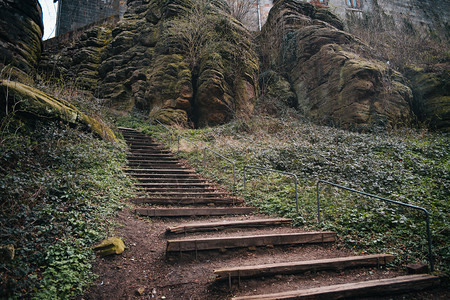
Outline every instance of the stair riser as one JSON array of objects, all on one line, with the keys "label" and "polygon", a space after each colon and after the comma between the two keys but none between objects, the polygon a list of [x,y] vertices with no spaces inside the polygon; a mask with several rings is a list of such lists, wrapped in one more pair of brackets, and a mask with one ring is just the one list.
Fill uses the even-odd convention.
[{"label": "stair riser", "polygon": [[251,278],[267,276],[296,274],[310,271],[314,272],[328,270],[332,270],[337,271],[350,268],[365,267],[377,267],[386,265],[386,263],[393,261],[394,257],[393,255],[368,255],[366,256],[359,256],[328,259],[322,259],[310,261],[304,261],[273,264],[261,265],[257,266],[239,267],[214,271],[218,280],[233,278]]},{"label": "stair riser", "polygon": [[137,200],[133,200],[133,203],[138,204],[143,204],[166,205],[193,205],[191,206],[200,205],[206,205],[210,204],[219,205],[233,205],[242,203],[242,201],[238,201],[233,199],[229,199],[211,198],[212,199],[205,198],[201,198],[195,199],[159,199]]},{"label": "stair riser", "polygon": [[336,234],[331,232],[316,232],[312,233],[268,235],[245,236],[231,237],[182,240],[171,240],[167,241],[167,247],[166,252],[192,251],[203,250],[211,250],[236,248],[255,247],[266,246],[302,244],[323,243],[334,242],[336,238]]},{"label": "stair riser", "polygon": [[[200,223],[183,225],[171,227],[167,229],[167,233],[177,234],[184,233],[202,232],[213,231],[219,231],[227,229],[250,228],[254,228],[269,227],[286,225],[291,223],[291,219],[263,219],[259,220],[253,220],[233,221],[227,222],[205,223]],[[233,270],[223,270],[222,273],[225,274],[225,272],[228,279],[228,274],[233,275]]]},{"label": "stair riser", "polygon": [[154,217],[181,217],[204,216],[218,216],[231,215],[250,214],[256,209],[252,208],[246,207],[244,208],[223,208],[219,209],[209,208],[187,209],[179,208],[181,209],[136,209],[136,213],[143,216]]}]

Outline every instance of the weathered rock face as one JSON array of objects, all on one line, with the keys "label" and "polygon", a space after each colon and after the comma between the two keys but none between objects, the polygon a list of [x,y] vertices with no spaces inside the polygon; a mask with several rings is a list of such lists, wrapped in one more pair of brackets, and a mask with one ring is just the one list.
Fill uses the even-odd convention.
[{"label": "weathered rock face", "polygon": [[81,112],[74,106],[66,101],[53,97],[37,89],[22,83],[6,80],[0,80],[0,105],[7,110],[0,110],[0,119],[6,117],[5,113],[9,114],[13,113],[15,118],[28,123],[34,120],[54,120],[63,122],[72,125],[79,126],[96,134],[104,139],[111,141],[115,141],[116,137],[110,128],[104,124],[92,118]]},{"label": "weathered rock face", "polygon": [[42,13],[38,0],[0,0],[0,71],[5,66],[10,66],[15,67],[11,74],[13,79],[19,79],[23,81],[29,80],[28,75],[34,72],[40,57],[42,45],[41,41],[43,32]]},{"label": "weathered rock face", "polygon": [[421,122],[424,122],[432,129],[450,132],[450,69],[448,64],[444,65],[436,66],[427,70],[423,68],[417,68],[411,67],[406,71],[405,75],[410,81],[414,97],[412,108]]},{"label": "weathered rock face", "polygon": [[355,37],[341,30],[343,24],[329,13],[308,3],[297,0],[279,0],[274,5],[260,36],[263,67],[286,75],[297,96],[299,108],[314,121],[322,123],[336,125],[346,128],[363,129],[377,125],[387,126],[406,125],[411,121],[412,115],[409,105],[412,97],[411,91],[404,83],[401,75],[391,70],[386,64],[371,59],[364,50],[364,45]]},{"label": "weathered rock face", "polygon": [[107,27],[93,29],[84,33],[78,41],[63,50],[44,54],[45,59],[42,68],[49,71],[56,69],[68,78],[75,77],[100,97],[108,99],[113,107],[122,110],[141,109],[167,123],[177,123],[183,125],[192,122],[199,126],[219,124],[227,121],[237,114],[249,114],[253,109],[257,89],[258,59],[248,31],[230,16],[226,3],[222,0],[206,1],[202,0],[142,1],[128,0],[128,9],[122,21],[108,31]]}]

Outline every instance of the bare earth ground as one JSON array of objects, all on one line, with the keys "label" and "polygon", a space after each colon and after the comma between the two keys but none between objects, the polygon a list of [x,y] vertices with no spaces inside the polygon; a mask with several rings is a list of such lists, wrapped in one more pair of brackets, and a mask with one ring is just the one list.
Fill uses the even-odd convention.
[{"label": "bare earth ground", "polygon": [[[135,216],[132,210],[125,209],[118,214],[117,221],[120,225],[116,230],[116,235],[122,237],[127,247],[126,251],[120,255],[97,259],[94,266],[94,272],[100,276],[79,300],[100,299],[174,299],[180,300],[189,299],[228,299],[232,296],[271,293],[318,286],[351,282],[403,275],[403,272],[391,269],[366,268],[339,272],[321,272],[296,275],[287,275],[264,278],[241,280],[240,284],[234,281],[230,291],[228,282],[214,283],[213,270],[219,268],[243,265],[264,264],[284,261],[305,260],[353,255],[349,250],[339,248],[335,245],[317,245],[284,247],[247,249],[236,250],[199,252],[197,257],[192,253],[177,254],[172,257],[165,257],[166,239],[184,238],[183,234],[167,236],[165,232],[168,227],[187,222],[197,221],[208,222],[222,218],[170,219],[146,219]],[[378,299],[450,299],[450,293],[445,287],[430,291],[393,297],[375,298]],[[267,233],[284,232],[292,231],[291,226],[272,230],[260,229]],[[250,219],[254,216],[240,216],[238,217],[227,217],[222,219]],[[244,234],[257,233],[258,229],[243,229]],[[203,233],[201,234],[190,234],[187,236],[208,236],[216,233]],[[239,233],[235,230],[226,232],[220,235],[235,234]]]}]

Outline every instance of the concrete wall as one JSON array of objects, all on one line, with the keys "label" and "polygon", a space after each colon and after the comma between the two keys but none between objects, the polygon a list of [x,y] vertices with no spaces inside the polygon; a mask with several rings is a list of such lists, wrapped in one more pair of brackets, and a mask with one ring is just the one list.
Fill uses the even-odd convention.
[{"label": "concrete wall", "polygon": [[114,15],[122,15],[126,9],[126,0],[59,0],[56,30],[56,35],[60,35],[108,17]]}]

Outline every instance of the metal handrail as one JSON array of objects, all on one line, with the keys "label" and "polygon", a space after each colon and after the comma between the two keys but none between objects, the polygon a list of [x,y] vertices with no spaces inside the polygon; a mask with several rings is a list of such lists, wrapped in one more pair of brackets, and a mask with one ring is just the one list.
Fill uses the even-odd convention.
[{"label": "metal handrail", "polygon": [[259,170],[277,173],[294,177],[295,187],[296,208],[297,214],[299,214],[298,194],[298,178],[296,174],[271,169],[254,166],[247,165],[243,167],[244,175],[244,191],[246,191],[246,171],[245,173],[246,168],[258,169]]},{"label": "metal handrail", "polygon": [[433,272],[434,270],[432,250],[432,244],[430,228],[430,221],[429,212],[424,208],[417,206],[385,198],[375,195],[363,192],[356,190],[340,185],[330,182],[323,180],[318,180],[316,190],[317,188],[317,196],[318,218],[318,223],[321,223],[320,211],[319,188],[319,184],[322,183],[352,192],[360,194],[369,197],[375,198],[386,202],[403,206],[419,210],[425,213],[426,217],[426,226],[428,246],[428,258],[430,266],[430,271]]},{"label": "metal handrail", "polygon": [[[172,141],[172,135],[173,133],[171,129],[165,126],[165,125],[155,118],[154,121],[155,121],[164,128],[168,131],[169,143],[169,148],[170,148]],[[151,123],[151,118],[150,120],[150,125]]]},{"label": "metal handrail", "polygon": [[180,140],[183,139],[192,144],[195,146],[196,146],[197,161],[199,161],[199,147],[198,145],[187,138],[179,134],[178,135],[178,150],[177,152],[181,151],[180,150]]},{"label": "metal handrail", "polygon": [[228,162],[232,164],[233,168],[233,187],[235,190],[236,186],[236,177],[235,166],[235,162],[229,159],[213,150],[207,147],[206,146],[203,150],[203,165],[205,168],[206,164],[206,150],[208,150],[214,154],[220,157]]}]

